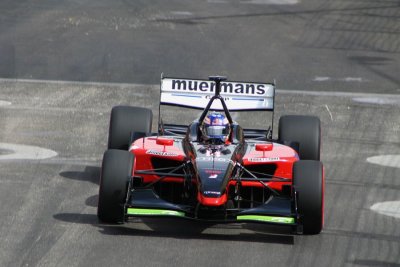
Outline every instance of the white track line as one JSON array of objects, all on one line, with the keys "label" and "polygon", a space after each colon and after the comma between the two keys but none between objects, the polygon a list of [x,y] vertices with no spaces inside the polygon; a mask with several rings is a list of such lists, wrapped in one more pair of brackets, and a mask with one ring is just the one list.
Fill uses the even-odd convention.
[{"label": "white track line", "polygon": [[388,167],[400,168],[400,155],[399,155],[393,154],[395,155],[379,155],[370,157],[366,159],[367,162],[378,165]]},{"label": "white track line", "polygon": [[[97,82],[89,81],[85,82],[79,81],[52,80],[30,79],[16,79],[0,78],[0,83],[36,83],[49,84],[66,85],[101,86],[108,86],[124,88],[129,87],[151,87],[158,88],[160,84],[147,84],[125,83],[119,83]],[[312,91],[302,90],[282,89],[278,89],[275,91],[279,94],[298,94],[302,95],[323,96],[349,97],[373,97],[392,98],[400,100],[400,94],[390,94],[368,93],[345,92],[327,91]]]},{"label": "white track line", "polygon": [[388,201],[386,202],[382,202],[376,203],[370,207],[371,210],[384,215],[397,218],[400,219],[400,201]]},{"label": "white track line", "polygon": [[5,143],[0,143],[0,150],[4,150],[6,153],[2,155],[0,155],[0,161],[5,160],[14,160],[29,159],[38,160],[50,158],[57,156],[57,154],[55,151],[35,146],[15,144]]},{"label": "white track line", "polygon": [[54,80],[29,79],[16,79],[0,78],[0,83],[30,83],[45,84],[66,85],[73,85],[94,86],[108,86],[125,88],[126,87],[148,86],[156,86],[154,85],[148,84],[144,84],[122,83],[118,83],[98,82],[87,81],[89,82],[76,81]]}]

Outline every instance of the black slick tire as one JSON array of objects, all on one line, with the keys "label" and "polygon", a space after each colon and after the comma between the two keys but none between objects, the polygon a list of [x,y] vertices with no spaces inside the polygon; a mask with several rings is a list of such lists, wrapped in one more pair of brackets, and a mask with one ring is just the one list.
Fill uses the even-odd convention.
[{"label": "black slick tire", "polygon": [[285,144],[289,142],[297,142],[299,146],[298,147],[298,152],[300,159],[305,160],[320,160],[321,140],[321,130],[320,121],[318,117],[313,116],[291,115],[285,115],[280,118],[279,123],[278,138],[281,143]]},{"label": "black slick tire", "polygon": [[113,149],[128,150],[130,143],[131,139],[132,133],[150,133],[152,125],[152,111],[149,109],[140,107],[122,106],[114,106],[111,112],[109,132],[108,141],[108,149]]},{"label": "black slick tire", "polygon": [[321,162],[309,160],[301,160],[294,163],[293,170],[293,179],[294,191],[296,191],[297,211],[301,216],[303,227],[303,234],[310,235],[318,234],[322,231],[324,217],[323,213],[324,203],[324,181],[323,166]]},{"label": "black slick tire", "polygon": [[108,150],[104,153],[102,165],[100,181],[98,205],[98,209],[97,213],[98,217],[102,222],[109,223],[124,223],[124,204],[126,200],[129,177],[132,175],[132,171],[134,159],[134,155],[128,151],[116,150]]}]

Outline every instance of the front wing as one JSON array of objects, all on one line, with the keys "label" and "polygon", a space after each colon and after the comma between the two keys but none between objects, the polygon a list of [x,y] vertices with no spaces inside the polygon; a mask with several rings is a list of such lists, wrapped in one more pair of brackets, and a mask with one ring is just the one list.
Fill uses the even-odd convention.
[{"label": "front wing", "polygon": [[180,204],[173,204],[162,199],[151,189],[134,189],[131,193],[125,206],[125,217],[127,220],[131,217],[175,217],[194,220],[207,221],[219,223],[248,222],[275,224],[296,226],[299,222],[298,216],[294,210],[294,204],[292,198],[281,196],[272,196],[263,204],[253,208],[243,209],[231,209],[227,208],[217,209],[210,209],[208,217],[207,211],[203,211],[200,217],[198,211],[199,207],[195,206]]}]

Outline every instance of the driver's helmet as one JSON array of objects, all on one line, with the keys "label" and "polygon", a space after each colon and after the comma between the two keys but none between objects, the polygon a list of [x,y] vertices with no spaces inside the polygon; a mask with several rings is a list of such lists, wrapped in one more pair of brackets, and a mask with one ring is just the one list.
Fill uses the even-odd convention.
[{"label": "driver's helmet", "polygon": [[230,125],[228,119],[223,115],[219,113],[214,112],[209,114],[208,114],[203,121],[201,128],[202,135],[204,140],[217,141],[219,141],[224,142],[228,140],[230,132]]}]

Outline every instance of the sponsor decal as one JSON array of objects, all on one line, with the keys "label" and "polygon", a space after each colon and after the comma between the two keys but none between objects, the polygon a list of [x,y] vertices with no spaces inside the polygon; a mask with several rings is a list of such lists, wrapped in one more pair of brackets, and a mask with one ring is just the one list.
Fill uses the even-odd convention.
[{"label": "sponsor decal", "polygon": [[281,159],[278,157],[270,157],[266,158],[249,158],[248,160],[251,162],[267,162],[278,161]]},{"label": "sponsor decal", "polygon": [[178,154],[173,152],[161,151],[151,150],[147,150],[146,153],[147,154],[155,155],[160,156],[178,156]]},{"label": "sponsor decal", "polygon": [[[226,94],[236,94],[260,96],[265,95],[271,85],[265,84],[248,83],[230,82],[221,82],[221,93]],[[214,93],[215,89],[215,83],[210,81],[193,80],[177,79],[172,79],[171,84],[171,91],[191,91],[205,93]]]},{"label": "sponsor decal", "polygon": [[221,174],[223,170],[217,169],[205,169],[204,172],[210,175],[217,174]]},{"label": "sponsor decal", "polygon": [[[233,111],[244,110],[273,110],[274,106],[274,92],[275,88],[273,84],[267,83],[237,82],[221,82],[221,97],[223,97],[228,108]],[[203,80],[177,79],[171,78],[163,78],[161,81],[161,104],[166,104],[197,108],[205,108],[209,102],[209,99],[215,95],[215,83],[211,81]],[[219,100],[212,104],[211,109],[216,110],[223,110],[223,107]]]},{"label": "sponsor decal", "polygon": [[[206,95],[205,98],[206,99],[208,100],[212,98],[214,95]],[[223,99],[226,101],[228,101],[232,98],[225,96],[223,96]]]},{"label": "sponsor decal", "polygon": [[206,195],[221,195],[221,193],[217,191],[204,191],[203,194]]},{"label": "sponsor decal", "polygon": [[220,162],[230,162],[231,160],[226,158],[210,157],[197,157],[196,160],[198,161],[202,161],[213,162],[211,161]]}]

